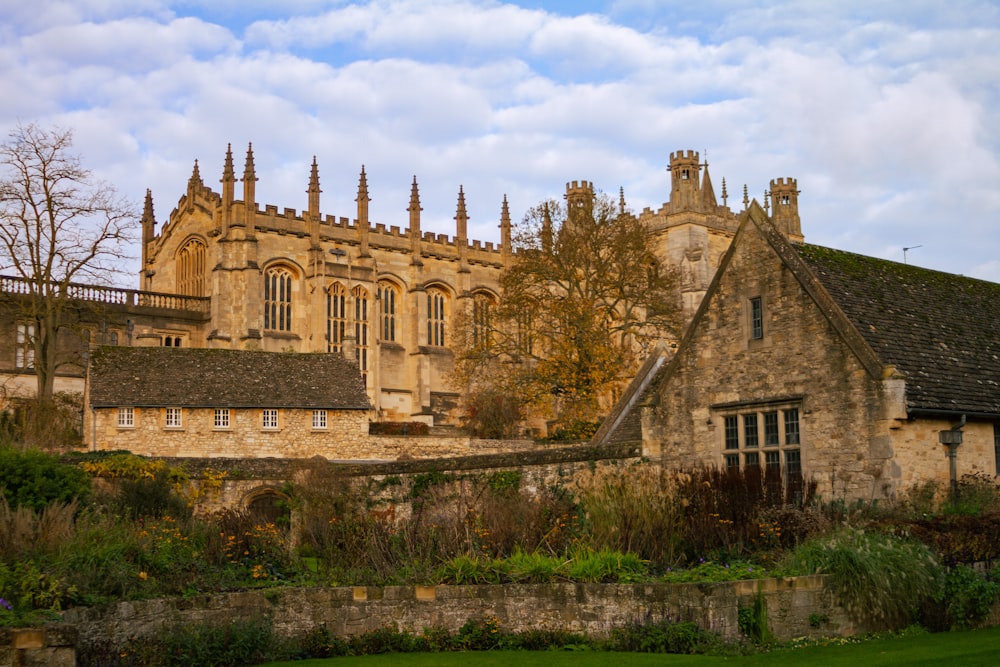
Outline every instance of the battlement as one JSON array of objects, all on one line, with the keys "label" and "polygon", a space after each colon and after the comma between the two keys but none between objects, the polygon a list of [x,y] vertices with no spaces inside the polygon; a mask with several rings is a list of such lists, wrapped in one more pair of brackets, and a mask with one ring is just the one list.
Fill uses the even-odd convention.
[{"label": "battlement", "polygon": [[676,162],[689,162],[698,163],[700,157],[698,152],[691,150],[681,150],[670,153],[670,161],[671,165]]},{"label": "battlement", "polygon": [[593,193],[593,183],[590,181],[578,181],[574,180],[566,183],[566,189],[567,193]]},{"label": "battlement", "polygon": [[797,179],[791,177],[787,178],[781,177],[783,178],[772,179],[770,182],[770,189],[773,191],[777,189],[784,190],[790,189],[793,190],[797,190]]}]

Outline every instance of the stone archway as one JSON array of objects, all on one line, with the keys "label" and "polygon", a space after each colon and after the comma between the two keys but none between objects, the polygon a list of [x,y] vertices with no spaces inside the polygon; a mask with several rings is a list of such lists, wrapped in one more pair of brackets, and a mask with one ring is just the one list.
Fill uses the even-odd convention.
[{"label": "stone archway", "polygon": [[286,530],[290,526],[291,513],[287,496],[276,489],[266,487],[255,489],[244,498],[243,505],[250,514],[262,524],[272,523]]}]

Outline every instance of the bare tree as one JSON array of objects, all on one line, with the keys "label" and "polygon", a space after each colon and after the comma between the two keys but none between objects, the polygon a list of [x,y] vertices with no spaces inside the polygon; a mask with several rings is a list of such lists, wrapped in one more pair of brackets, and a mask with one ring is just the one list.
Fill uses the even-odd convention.
[{"label": "bare tree", "polygon": [[52,399],[56,371],[59,364],[57,340],[60,330],[71,324],[78,305],[72,298],[72,284],[109,284],[116,274],[122,273],[131,231],[139,220],[135,209],[117,193],[112,185],[95,179],[72,151],[72,132],[58,128],[45,129],[33,124],[16,126],[0,149],[0,274],[14,278],[11,303],[20,324],[17,331],[37,375],[37,397],[42,405]]}]

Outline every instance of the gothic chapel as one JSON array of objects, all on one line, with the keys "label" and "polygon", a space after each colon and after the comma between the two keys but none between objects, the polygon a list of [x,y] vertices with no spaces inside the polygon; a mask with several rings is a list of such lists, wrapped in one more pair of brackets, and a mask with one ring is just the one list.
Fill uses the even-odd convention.
[{"label": "gothic chapel", "polygon": [[[455,313],[486,312],[499,297],[499,278],[512,259],[510,215],[506,196],[500,207],[501,245],[468,239],[464,191],[458,188],[455,237],[421,231],[421,209],[417,180],[412,181],[407,229],[369,221],[369,195],[364,167],[360,171],[355,219],[321,214],[318,166],[314,157],[308,182],[308,203],[305,211],[258,204],[255,195],[256,176],[252,146],[247,151],[242,179],[236,178],[231,148],[226,154],[219,194],[204,184],[196,161],[185,193],[157,234],[151,196],[148,192],[142,223],[141,291],[210,298],[209,315],[200,319],[144,321],[132,333],[135,345],[202,347],[252,350],[339,353],[358,362],[377,421],[423,421],[432,425],[457,424],[459,395],[448,381],[454,358],[449,346]],[[679,151],[670,155],[671,197],[657,212],[647,208],[638,215],[653,237],[655,250],[681,273],[684,314],[690,320],[736,230],[738,216],[727,207],[725,180],[719,205],[706,166],[694,151]],[[795,179],[771,181],[775,220],[800,240]],[[583,187],[593,194],[592,183],[567,184],[567,192]],[[242,183],[242,199],[236,199],[237,179]]]}]

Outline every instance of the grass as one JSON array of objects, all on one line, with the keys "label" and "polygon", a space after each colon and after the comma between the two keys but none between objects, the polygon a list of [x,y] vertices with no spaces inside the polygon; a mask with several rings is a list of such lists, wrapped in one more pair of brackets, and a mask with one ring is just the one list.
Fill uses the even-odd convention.
[{"label": "grass", "polygon": [[624,667],[664,666],[675,667],[687,666],[712,667],[723,665],[774,667],[813,665],[855,667],[860,664],[870,667],[885,665],[932,666],[993,666],[1000,654],[1000,627],[990,629],[933,634],[920,631],[907,632],[902,635],[865,641],[832,639],[828,642],[796,648],[786,648],[749,656],[728,657],[625,653],[609,653],[594,651],[557,651],[519,652],[497,651],[458,653],[387,654],[352,658],[337,658],[279,663],[269,663],[264,667],[403,667],[414,666],[457,667],[472,664],[483,667],[514,665],[530,667],[597,667],[613,662]]}]

